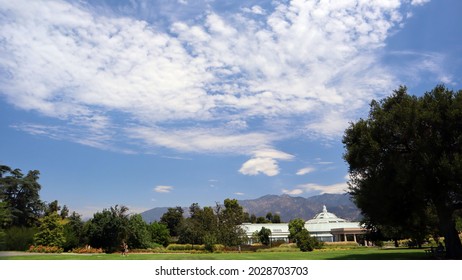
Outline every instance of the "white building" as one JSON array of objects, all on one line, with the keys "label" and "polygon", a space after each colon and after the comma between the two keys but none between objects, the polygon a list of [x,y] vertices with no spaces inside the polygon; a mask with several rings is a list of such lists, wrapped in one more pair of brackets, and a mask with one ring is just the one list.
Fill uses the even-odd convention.
[{"label": "white building", "polygon": [[[335,214],[328,212],[325,206],[323,206],[323,211],[319,213],[312,219],[305,222],[305,227],[309,232],[311,236],[315,237],[319,240],[325,242],[355,241],[361,244],[365,244],[363,236],[367,231],[357,222],[350,222],[336,216]],[[277,241],[282,241],[289,242],[288,238],[289,234],[288,223],[283,223],[275,224],[271,223],[267,224],[254,224],[246,223],[241,226],[246,232],[248,239],[252,242],[252,236],[256,231],[260,231],[264,227],[270,230],[271,234],[270,238],[272,242]]]}]

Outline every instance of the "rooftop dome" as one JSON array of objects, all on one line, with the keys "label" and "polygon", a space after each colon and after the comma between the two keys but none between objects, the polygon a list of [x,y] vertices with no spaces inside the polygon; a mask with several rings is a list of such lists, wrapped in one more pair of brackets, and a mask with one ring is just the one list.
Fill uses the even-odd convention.
[{"label": "rooftop dome", "polygon": [[306,220],[306,224],[316,224],[335,223],[343,223],[347,222],[345,220],[338,217],[335,214],[328,212],[326,207],[324,204],[323,209],[323,211],[322,212],[317,214],[314,218],[307,221]]}]

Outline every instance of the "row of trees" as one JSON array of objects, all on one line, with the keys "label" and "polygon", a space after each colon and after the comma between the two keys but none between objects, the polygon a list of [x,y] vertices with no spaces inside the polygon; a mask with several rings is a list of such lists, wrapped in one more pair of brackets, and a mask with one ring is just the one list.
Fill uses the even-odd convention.
[{"label": "row of trees", "polygon": [[[246,242],[247,236],[241,225],[243,222],[279,223],[280,215],[268,213],[264,218],[246,214],[236,199],[225,199],[222,205],[217,203],[215,207],[201,207],[195,202],[189,208],[189,216],[185,219],[182,207],[169,208],[159,221],[147,224],[139,214],[129,214],[129,209],[125,206],[118,205],[94,214],[92,218],[84,222],[76,211],[70,214],[67,206],[60,206],[57,200],[50,203],[46,203],[40,200],[39,193],[41,187],[38,182],[39,176],[39,171],[30,171],[26,176],[18,169],[12,169],[7,166],[0,166],[0,249],[17,250],[25,250],[31,245],[40,245],[61,248],[65,251],[86,247],[101,248],[108,253],[120,250],[122,244],[126,243],[129,247],[142,249],[168,245],[171,241],[182,244],[204,244],[206,249],[212,251],[215,244],[221,244],[228,247],[240,245]],[[289,222],[290,239],[296,241],[302,251],[310,251],[319,246],[315,239],[310,237],[302,219],[297,219]],[[269,245],[271,231],[263,227],[256,235],[259,241],[265,245]],[[4,245],[6,239],[10,240]]]},{"label": "row of trees", "polygon": [[207,249],[212,250],[214,244],[221,244],[227,246],[235,246],[243,243],[246,237],[245,232],[240,226],[244,220],[244,212],[242,206],[239,205],[237,199],[225,199],[223,204],[216,204],[215,208],[209,207],[200,207],[197,203],[193,203],[189,208],[189,218],[184,218],[182,207],[169,208],[165,214],[161,217],[160,222],[166,225],[171,234],[178,243],[191,244],[205,244]]},{"label": "row of trees", "polygon": [[[235,246],[241,244],[245,238],[245,233],[240,226],[246,217],[242,208],[235,199],[226,199],[223,204],[217,204],[215,208],[209,207],[201,208],[196,202],[190,206],[188,219],[183,217],[183,211],[181,207],[171,208],[163,215],[160,221],[147,224],[138,213],[130,215],[127,207],[118,205],[94,214],[93,218],[84,222],[76,211],[69,215],[69,210],[67,206],[60,207],[57,200],[47,204],[40,200],[39,192],[41,188],[38,182],[40,172],[33,170],[24,175],[21,170],[2,165],[0,169],[0,248],[7,249],[26,249],[27,245],[33,245],[56,246],[68,250],[89,245],[94,248],[102,248],[107,252],[113,252],[119,250],[122,242],[126,242],[130,248],[152,248],[158,246],[167,246],[171,240],[179,243],[200,244],[206,244],[207,248],[212,249],[214,244],[222,244],[226,246]],[[16,242],[19,235],[24,235],[23,242]],[[11,241],[5,243],[6,238]]]},{"label": "row of trees", "polygon": [[17,250],[25,250],[31,245],[39,245],[60,247],[67,251],[71,249],[88,245],[110,252],[118,250],[122,241],[126,241],[131,248],[145,248],[168,244],[170,235],[166,225],[155,222],[148,225],[143,220],[140,215],[129,215],[127,206],[115,206],[97,213],[87,222],[82,221],[81,216],[73,211],[69,216],[69,208],[65,205],[61,207],[56,200],[50,203],[41,202],[39,193],[41,186],[38,182],[40,172],[36,170],[23,174],[20,169],[13,169],[5,165],[0,165],[0,249]]},{"label": "row of trees", "polygon": [[279,214],[273,214],[272,212],[268,212],[265,216],[258,216],[258,218],[255,214],[251,214],[249,215],[246,211],[244,214],[244,218],[243,222],[248,223],[254,223],[258,224],[269,223],[282,223],[281,218]]}]

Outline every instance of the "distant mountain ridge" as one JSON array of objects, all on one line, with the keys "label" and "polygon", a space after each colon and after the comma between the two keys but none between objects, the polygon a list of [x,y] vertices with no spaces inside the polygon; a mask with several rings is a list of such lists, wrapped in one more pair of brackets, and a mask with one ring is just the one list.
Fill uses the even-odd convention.
[{"label": "distant mountain ridge", "polygon": [[349,194],[323,194],[306,198],[302,197],[294,197],[287,195],[268,195],[252,200],[245,200],[239,201],[239,204],[244,207],[245,211],[256,216],[265,216],[267,212],[278,213],[281,217],[282,221],[287,222],[296,218],[301,218],[305,220],[313,218],[314,216],[322,211],[324,205],[326,206],[328,211],[337,215],[338,217],[353,221],[357,221],[361,219],[360,211],[351,200]]},{"label": "distant mountain ridge", "polygon": [[[328,211],[335,214],[341,218],[352,221],[358,221],[362,218],[360,211],[352,201],[348,194],[326,194],[318,195],[306,198],[302,197],[294,197],[285,195],[266,195],[256,199],[242,200],[237,201],[244,209],[244,211],[257,216],[266,216],[267,212],[278,213],[284,223],[296,218],[301,218],[305,220],[311,219],[318,213],[322,211],[323,205],[326,205]],[[169,207],[157,207],[141,213],[142,218],[148,223],[155,221],[159,221],[162,215],[166,212]],[[188,207],[183,207],[185,214],[188,214]]]}]

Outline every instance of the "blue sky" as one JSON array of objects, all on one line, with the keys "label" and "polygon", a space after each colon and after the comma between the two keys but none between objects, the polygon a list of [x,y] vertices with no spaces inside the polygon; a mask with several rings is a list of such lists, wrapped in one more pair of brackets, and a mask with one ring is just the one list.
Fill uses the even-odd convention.
[{"label": "blue sky", "polygon": [[49,202],[55,200],[86,216],[116,204],[122,204],[137,212],[160,206],[212,205],[226,198],[249,199],[268,194],[286,194],[306,197],[323,193],[343,193],[347,187],[347,166],[343,160],[342,134],[349,122],[367,116],[370,100],[384,98],[401,85],[406,85],[411,93],[419,95],[441,82],[453,89],[461,89],[462,57],[461,0],[322,1],[215,1],[211,0],[105,1],[16,1],[0,0],[0,163],[24,170],[37,169],[41,171],[42,199]]}]

